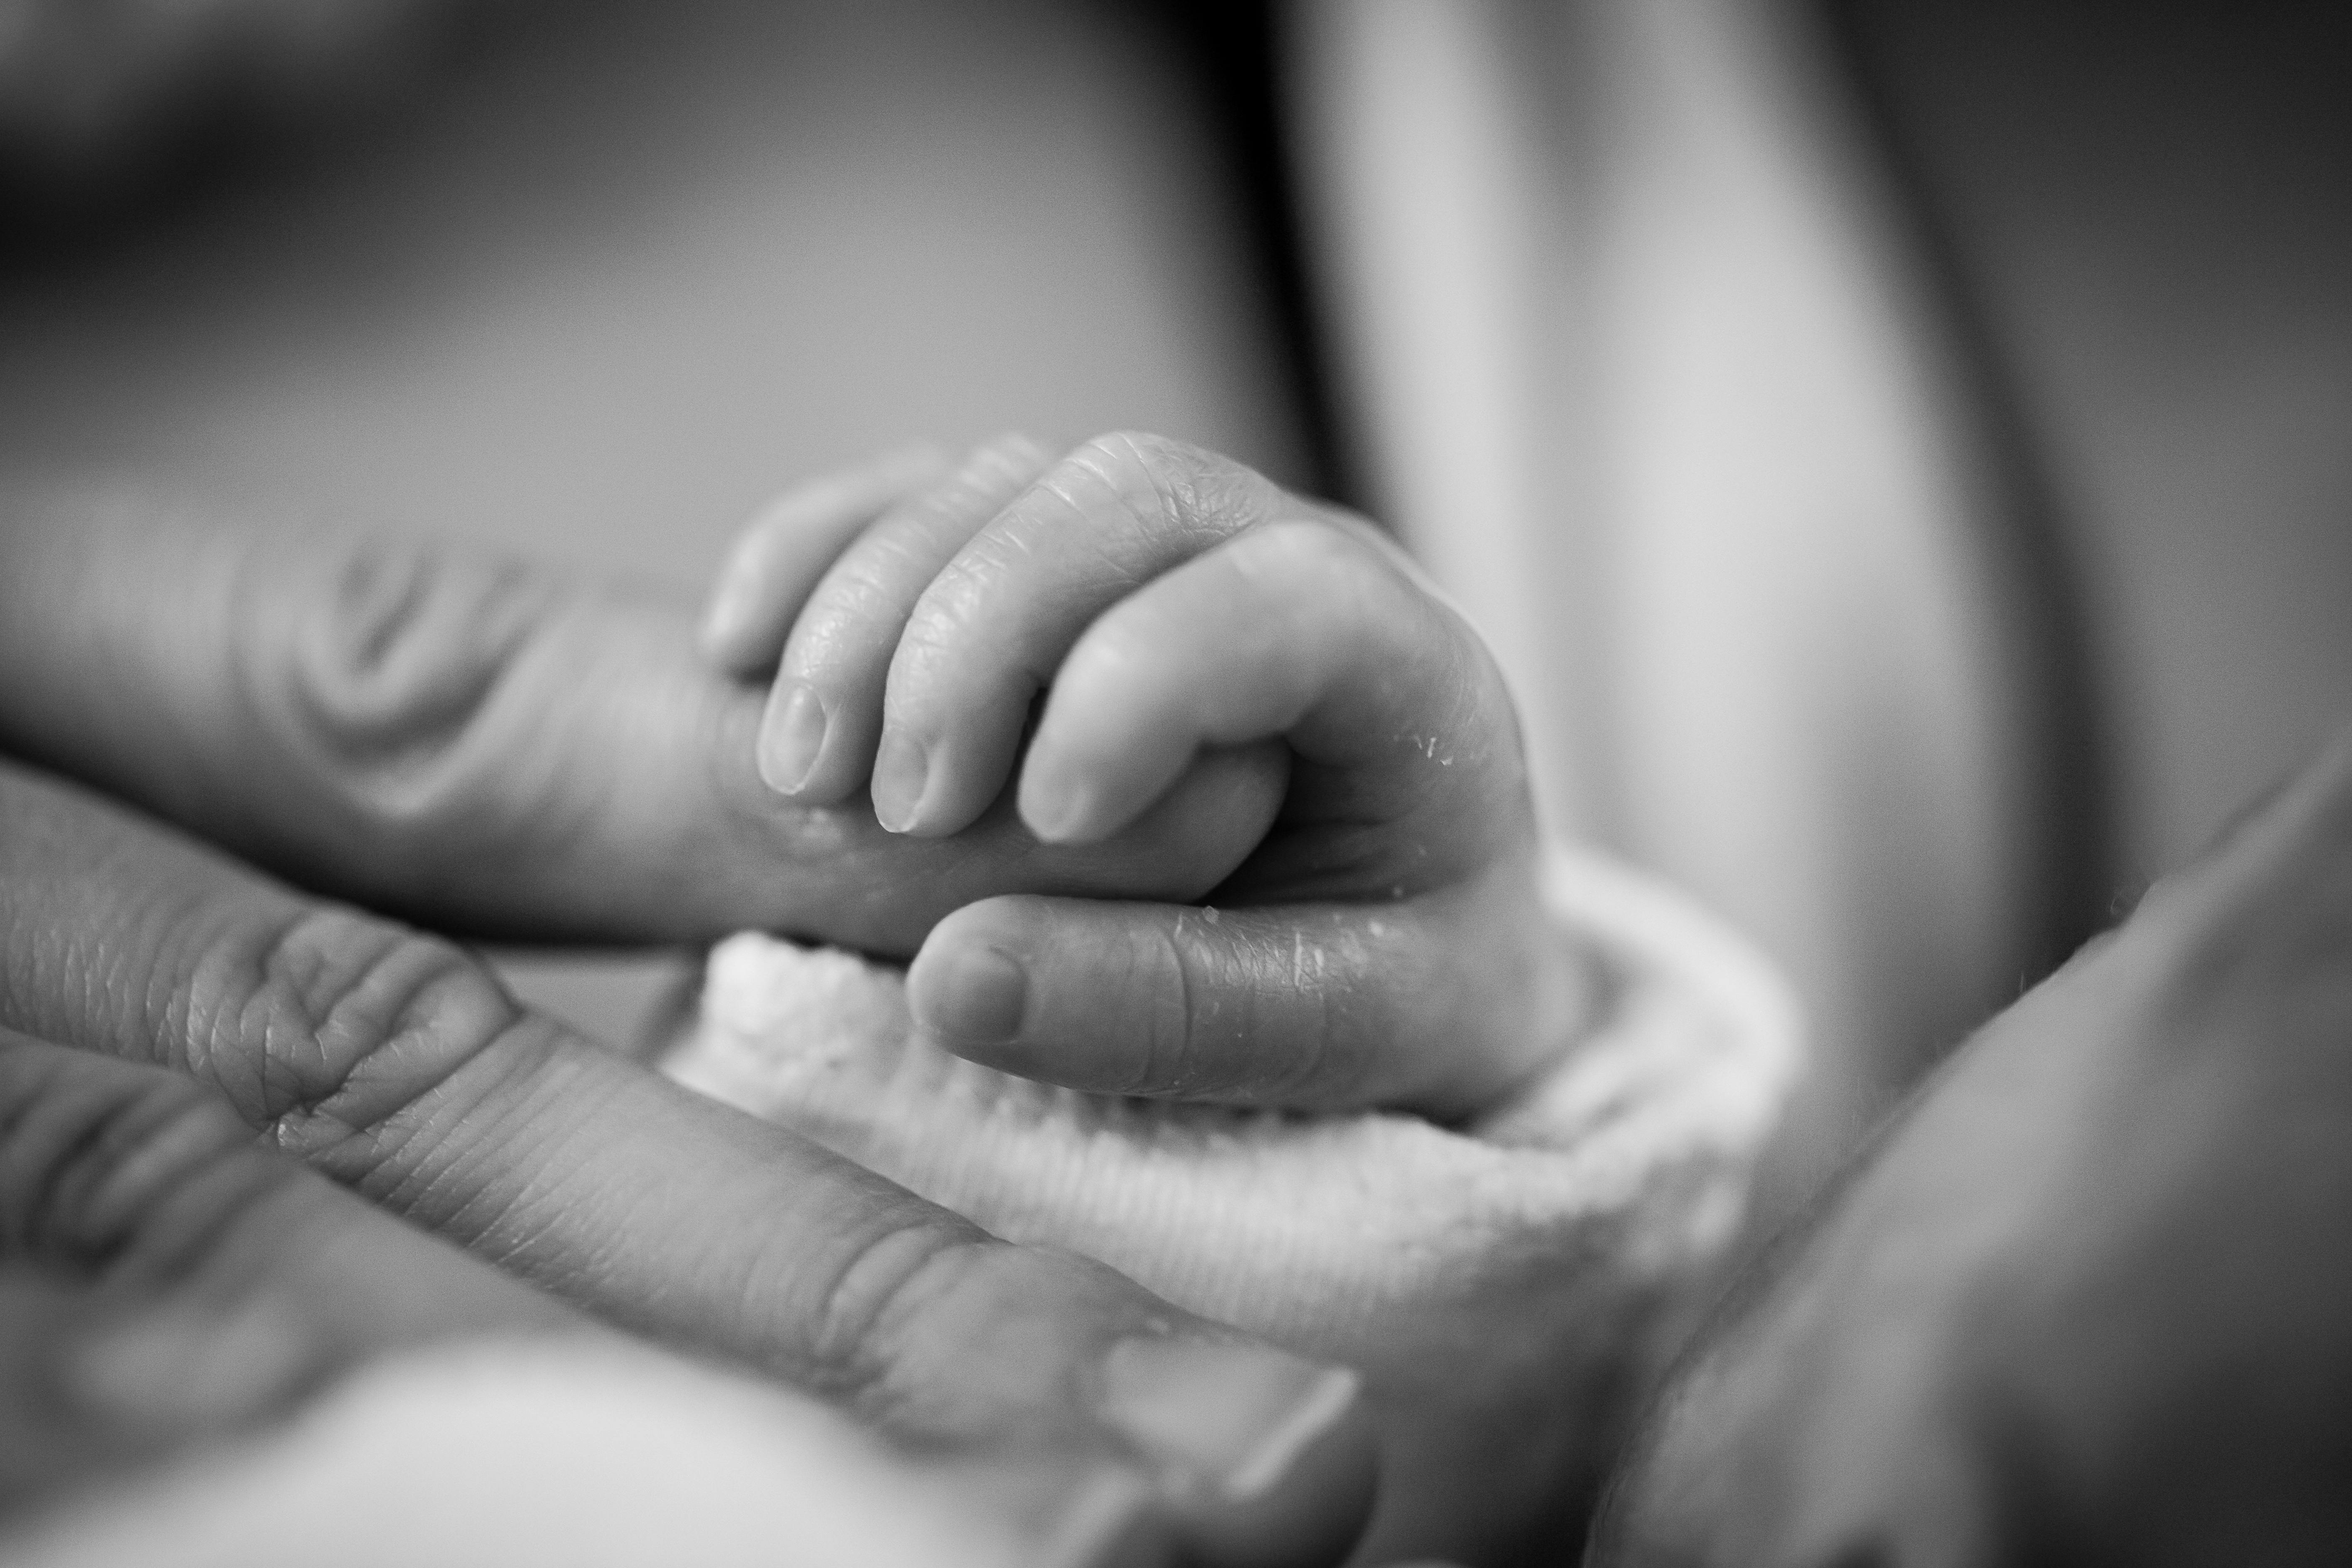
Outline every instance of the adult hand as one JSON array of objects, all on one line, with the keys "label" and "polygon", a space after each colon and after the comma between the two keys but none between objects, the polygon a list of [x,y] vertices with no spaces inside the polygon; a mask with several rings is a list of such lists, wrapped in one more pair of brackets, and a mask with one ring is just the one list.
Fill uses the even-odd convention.
[{"label": "adult hand", "polygon": [[2352,1530],[2352,739],[2229,832],[2196,866],[2155,888],[2121,931],[2098,942],[1966,1046],[1730,1300],[1672,1383],[1621,1471],[1588,1561],[1600,1565],[1992,1563],[2274,1563],[2342,1562]]},{"label": "adult hand", "polygon": [[0,1034],[0,1553],[15,1563],[310,1562],[325,1540],[347,1561],[376,1563],[495,1559],[621,1563],[683,1552],[696,1562],[1059,1564],[1192,1562],[1154,1472],[1131,1448],[934,1445],[922,1454],[882,1441],[811,1398],[635,1345],[488,1264],[394,1218],[256,1141],[218,1096],[183,1076]]},{"label": "adult hand", "polygon": [[[747,532],[717,590],[706,635],[717,660],[743,678],[776,677],[763,740],[780,792],[863,811],[867,776],[909,844],[956,843],[991,796],[1056,847],[1109,840],[1164,784],[1273,756],[1287,779],[1278,815],[1232,818],[1247,835],[1199,847],[1197,863],[1218,872],[1206,910],[1139,886],[1120,904],[1012,888],[950,916],[929,934],[909,977],[917,1017],[950,1048],[1016,1072],[1092,1090],[1325,1108],[1387,1103],[1454,1116],[1480,1110],[1558,1056],[1581,998],[1578,977],[1537,906],[1535,828],[1514,716],[1497,670],[1478,639],[1393,544],[1361,520],[1288,494],[1230,460],[1152,436],[1098,437],[1061,459],[1015,437],[990,444],[945,472],[887,458],[866,475],[896,501],[837,479],[793,496]],[[1016,780],[1000,793],[1039,694],[1046,697]]]},{"label": "adult hand", "polygon": [[[292,891],[187,838],[58,780],[0,763],[0,1028],[196,1079],[229,1108],[238,1135],[138,1108],[85,1121],[89,1138],[47,1136],[79,1103],[70,1073],[44,1068],[5,1096],[11,1178],[43,1203],[82,1191],[113,1237],[65,1256],[102,1274],[200,1265],[243,1233],[207,1223],[197,1201],[222,1149],[256,1138],[604,1321],[811,1389],[931,1448],[1013,1449],[1086,1468],[1110,1458],[1144,1476],[1185,1547],[1217,1562],[1338,1552],[1362,1518],[1370,1460],[1346,1380],[1192,1319],[1084,1259],[1006,1246],[800,1140],[707,1102],[517,1006],[473,959],[443,941]],[[323,882],[471,916],[478,927],[643,937],[694,935],[811,895],[772,886],[818,829],[779,826],[757,786],[730,782],[707,728],[730,722],[726,692],[697,671],[681,626],[491,574],[377,571],[383,555],[256,550],[228,534],[144,527],[135,516],[72,514],[13,531],[0,596],[0,734]],[[1148,847],[1065,858],[1040,876],[1149,863]],[[808,860],[851,882],[860,843],[846,831]]]},{"label": "adult hand", "polygon": [[[746,1367],[815,1393],[931,1451],[1026,1455],[1078,1477],[1125,1465],[1189,1549],[1213,1562],[1320,1561],[1345,1548],[1368,1502],[1369,1462],[1351,1380],[1191,1318],[1097,1264],[1004,1244],[801,1140],[693,1095],[518,1006],[461,951],[375,918],[303,899],[168,832],[62,784],[0,765],[0,1026],[14,1032],[0,1062],[0,1185],[8,1254],[26,1251],[100,1280],[215,1298],[251,1281],[322,1281],[333,1333],[417,1335],[457,1322],[498,1326],[556,1317],[544,1302],[289,1169],[289,1156],[555,1298],[658,1343]],[[18,1037],[63,1045],[172,1073],[123,1071]]]}]

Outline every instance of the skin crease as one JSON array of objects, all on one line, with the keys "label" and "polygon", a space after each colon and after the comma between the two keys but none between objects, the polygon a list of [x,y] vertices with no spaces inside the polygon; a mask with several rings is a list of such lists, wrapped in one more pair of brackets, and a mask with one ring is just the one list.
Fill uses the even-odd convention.
[{"label": "skin crease", "polygon": [[675,609],[579,588],[522,567],[404,542],[233,525],[120,494],[37,503],[10,551],[20,569],[0,586],[0,649],[13,671],[0,689],[0,738],[14,753],[94,781],[304,883],[465,935],[637,943],[707,941],[751,924],[904,955],[940,915],[984,892],[1022,890],[1197,897],[1238,863],[1272,813],[1279,781],[1265,757],[1210,758],[1157,815],[1116,843],[1072,851],[1042,847],[1004,813],[956,843],[914,847],[879,830],[867,810],[790,808],[761,785],[751,763],[758,701],[710,678]]},{"label": "skin crease", "polygon": [[[1204,456],[1129,437],[1111,457],[1207,466],[1159,498],[1242,509],[1209,519],[1140,510],[1130,521],[1288,560],[1290,587],[1326,574],[1347,585],[1321,676],[1250,739],[1220,733],[1091,843],[1041,843],[1004,787],[971,828],[937,837],[887,833],[866,805],[780,803],[756,773],[762,692],[714,673],[677,613],[419,545],[205,520],[121,490],[49,498],[12,511],[0,625],[0,742],[312,888],[470,934],[677,942],[753,924],[904,953],[945,915],[1042,927],[1038,994],[1065,1007],[1132,981],[1149,1015],[1175,978],[1194,1005],[1173,1033],[1147,1031],[1139,1089],[1315,1104],[1394,1099],[1454,1112],[1475,1108],[1567,1038],[1559,973],[1535,973],[1532,829],[1507,703],[1476,641],[1360,525],[1300,514],[1265,482]],[[841,1397],[888,1431],[927,1443],[1017,1445],[1067,1461],[1135,1451],[1131,1428],[1097,1410],[1108,1358],[1134,1338],[1232,1342],[1083,1260],[1008,1247],[795,1140],[703,1104],[515,1006],[463,952],[387,920],[313,900],[60,782],[10,768],[0,778],[6,821],[0,1025],[195,1078],[279,1150],[610,1324]],[[1238,1502],[1196,1488],[1171,1494],[1176,1532],[1205,1561],[1318,1560],[1345,1546],[1368,1501],[1369,1437],[1359,1410],[1314,1442],[1269,1496]],[[1466,1016],[1503,1026],[1451,1057],[1421,1048]],[[1285,1386],[1297,1364],[1235,1345],[1240,1375]],[[1345,679],[1364,666],[1427,671],[1422,690]],[[1186,902],[1207,893],[1235,906],[1215,920]],[[1304,1040],[1296,1063],[1257,1047]]]},{"label": "skin crease", "polygon": [[1967,1045],[1727,1301],[1683,1364],[1618,1473],[1587,1561],[1598,1568],[1656,1564],[2336,1563],[2352,1534],[2352,1268],[2343,1244],[2352,1203],[2352,737],[2145,898],[2137,912]]},{"label": "skin crease", "polygon": [[310,1172],[263,1151],[217,1096],[176,1075],[60,1048],[0,1029],[0,1510],[166,1454],[175,1446],[280,1417],[331,1377],[375,1355],[475,1333],[589,1332],[588,1322],[553,1300],[373,1208]]},{"label": "skin crease", "polygon": [[[100,1484],[135,1490],[141,1473],[182,1451],[260,1435],[376,1358],[492,1336],[502,1358],[528,1343],[578,1355],[590,1373],[623,1356],[656,1376],[671,1366],[478,1258],[394,1218],[311,1171],[260,1147],[218,1098],[180,1076],[0,1034],[0,1091],[7,1135],[0,1141],[0,1525],[12,1514]],[[987,1561],[1041,1561],[1050,1541],[1095,1538],[1109,1467],[1005,1456],[899,1454],[877,1447],[869,1462],[895,1467],[889,1485],[914,1500],[946,1492]],[[1129,1480],[1128,1519],[1104,1521],[1141,1563],[1176,1561],[1181,1542],[1141,1506],[1149,1494]],[[521,1491],[510,1536],[561,1551],[565,1521],[530,1518],[534,1494]],[[347,1473],[342,1486],[374,1489],[380,1475]],[[833,1536],[854,1536],[856,1520],[822,1521]],[[480,1545],[459,1538],[442,1542],[452,1552]],[[331,1513],[326,1500],[309,1498],[301,1508]],[[827,1499],[801,1504],[821,1519]]]},{"label": "skin crease", "polygon": [[[762,692],[713,670],[677,610],[420,544],[212,520],[115,489],[30,499],[16,509],[0,611],[0,744],[162,814],[299,883],[468,938],[680,944],[751,926],[901,957],[931,947],[916,975],[919,1006],[952,953],[1013,948],[1024,961],[1034,1026],[993,1047],[994,1064],[1083,1086],[1319,1108],[1395,1103],[1450,1118],[1470,1114],[1541,1068],[1571,1037],[1588,982],[1541,932],[1531,811],[1507,699],[1475,637],[1384,546],[1354,551],[1347,577],[1366,588],[1360,625],[1397,620],[1393,663],[1432,673],[1424,689],[1369,693],[1368,750],[1293,760],[1291,742],[1205,745],[1143,816],[1098,843],[1041,844],[1004,789],[974,826],[940,839],[887,834],[862,800],[809,806],[780,799],[757,773]],[[1214,527],[1145,509],[1125,525],[1206,540],[1328,517],[1221,460],[1139,437],[1080,449],[1207,468],[1213,479],[1112,492],[1181,505],[1239,506]],[[1105,1037],[1148,1042],[1129,1059],[1092,1060]],[[1363,545],[1370,531],[1344,518],[1321,532]],[[942,1037],[977,1055],[991,1042]]]},{"label": "skin crease", "polygon": [[[1181,1312],[1086,1259],[1007,1245],[803,1141],[700,1099],[520,1007],[458,949],[372,916],[311,901],[176,835],[70,787],[0,763],[0,1023],[12,1036],[0,1135],[0,1192],[13,1214],[7,1249],[82,1275],[89,1291],[121,1293],[121,1270],[147,1280],[166,1308],[207,1306],[203,1281],[247,1281],[298,1302],[381,1296],[372,1271],[387,1267],[416,1291],[419,1320],[462,1311],[469,1293],[499,1296],[485,1324],[504,1326],[518,1297],[569,1321],[558,1303],[646,1341],[829,1397],[887,1434],[940,1454],[1023,1457],[1046,1477],[1133,1465],[1170,1538],[1204,1562],[1328,1561],[1345,1550],[1370,1502],[1370,1438],[1360,1405],[1339,1404],[1256,1496],[1228,1500],[1213,1485],[1221,1454],[1254,1452],[1253,1429],[1224,1412],[1307,1399],[1318,1370]],[[1189,1358],[1189,1378],[1234,1395],[1194,1402],[1202,1425],[1173,1448],[1120,1399],[1108,1366],[1139,1340]],[[440,1238],[411,1266],[383,1238],[410,1236],[404,1221]],[[137,1084],[89,1081],[90,1065],[132,1072]],[[300,1221],[315,1241],[279,1247]],[[449,1243],[503,1270],[485,1275]]]},{"label": "skin crease", "polygon": [[[1204,1562],[1325,1561],[1343,1552],[1369,1506],[1370,1441],[1361,1405],[1314,1394],[1322,1372],[1181,1312],[1085,1259],[1006,1245],[806,1143],[700,1100],[518,1005],[469,954],[444,940],[270,879],[222,851],[227,844],[305,881],[474,931],[679,941],[779,913],[842,920],[905,944],[961,886],[1145,887],[1184,897],[1223,870],[1198,857],[1229,833],[1237,860],[1274,798],[1246,755],[1195,771],[1201,786],[1117,846],[1057,851],[1013,827],[921,847],[839,815],[782,811],[751,770],[758,700],[711,678],[683,616],[412,546],[277,536],[152,511],[118,492],[10,510],[0,584],[0,741],[200,830],[198,839],[63,779],[0,761],[0,1028],[179,1076],[224,1105],[240,1131],[586,1315],[649,1341],[824,1394],[930,1451],[1009,1451],[1053,1472],[1131,1465],[1176,1546]],[[1187,1386],[1234,1392],[1192,1402],[1196,1428],[1179,1445],[1106,1368],[1137,1341],[1188,1356]],[[1255,1451],[1252,1427],[1294,1396],[1331,1412],[1255,1495],[1227,1498],[1214,1484],[1221,1456]],[[899,901],[848,896],[886,856],[915,869]],[[10,1156],[58,1101],[45,1089],[11,1126]],[[812,885],[780,887],[775,865],[798,854]]]},{"label": "skin crease", "polygon": [[[1967,1048],[1726,1307],[1622,1468],[1591,1552],[1595,1563],[1927,1561],[2326,1562],[2352,1523],[2334,1510],[2352,1447],[2342,1333],[2352,1294],[2338,1240],[2352,1199],[2344,955],[2352,950],[2352,748],[2341,748]],[[1101,1269],[1000,1246],[805,1147],[699,1105],[515,1005],[457,949],[377,918],[320,903],[72,785],[0,763],[0,1026],[170,1072],[215,1094],[249,1135],[608,1323],[840,1392],[883,1423],[937,1443],[1019,1426],[1061,1454],[1134,1451],[1085,1399],[1105,1342],[1182,1320]],[[383,678],[337,686],[340,746],[306,752],[267,728],[272,650],[316,651],[280,628],[207,661],[202,632],[280,569],[205,540],[82,515],[13,537],[0,613],[0,723],[12,744],[79,769],[299,864],[320,845],[349,843],[366,877],[393,890],[455,867],[485,929],[522,929],[570,890],[563,868],[494,899],[484,860],[504,839],[466,830],[478,809],[553,854],[642,820],[627,789],[562,794],[594,771],[554,768],[505,797],[467,796],[517,735],[611,736],[645,694],[709,688],[677,618],[611,609],[462,566],[384,595],[396,635],[353,665]],[[751,759],[761,695],[735,703],[742,788],[694,839],[660,842],[714,866],[775,830]],[[551,730],[499,728],[516,647],[592,680]],[[573,920],[689,931],[730,906],[667,886],[652,875],[623,900],[605,892]],[[1008,1321],[1049,1327],[997,1362],[1048,1375],[957,1384],[973,1337]],[[1363,1472],[1342,1458],[1302,1512],[1328,1542]],[[478,660],[428,658],[447,626],[501,627],[500,605],[520,628]],[[595,638],[548,626],[642,626],[641,663],[594,661]],[[152,563],[110,579],[104,549],[153,537]],[[6,1167],[37,1192],[52,1184],[38,1166]],[[60,625],[60,605],[120,640]],[[677,1204],[679,1194],[734,1194],[740,1205]],[[758,1234],[748,1271],[719,1266]],[[1359,915],[1342,902],[1322,912],[1344,933]],[[7,1101],[50,1115],[57,1091]],[[489,701],[460,676],[489,668]]]}]

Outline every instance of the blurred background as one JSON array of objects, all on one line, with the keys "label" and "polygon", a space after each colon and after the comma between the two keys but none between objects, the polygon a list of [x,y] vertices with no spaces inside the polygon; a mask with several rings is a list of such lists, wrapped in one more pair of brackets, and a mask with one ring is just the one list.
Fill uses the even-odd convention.
[{"label": "blurred background", "polygon": [[[1812,1015],[1823,1066],[1792,1132],[1788,1192],[1980,1018],[2014,995],[2352,713],[2352,13],[2321,5],[1738,0],[1302,0],[1258,5],[1052,0],[4,0],[0,19],[0,472],[136,470],[208,502],[256,501],[464,540],[692,596],[744,517],[783,483],[913,435],[958,443],[1012,427],[1065,442],[1119,426],[1169,432],[1367,510],[1414,548],[1496,646],[1517,690],[1549,822],[1675,877],[1746,927],[1791,971]],[[629,1037],[683,958],[512,953],[501,960],[520,991],[609,1039]]]}]

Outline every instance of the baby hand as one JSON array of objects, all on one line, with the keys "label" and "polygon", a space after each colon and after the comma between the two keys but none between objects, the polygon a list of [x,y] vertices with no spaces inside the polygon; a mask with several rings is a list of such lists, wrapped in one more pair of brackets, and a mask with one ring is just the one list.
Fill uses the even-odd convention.
[{"label": "baby hand", "polygon": [[1125,829],[1205,758],[1254,747],[1289,770],[1280,810],[1236,865],[1224,832],[1206,907],[1022,895],[982,899],[941,921],[923,943],[909,981],[918,1020],[949,1049],[1008,1070],[1096,1091],[1312,1107],[1396,1104],[1448,1115],[1475,1111],[1550,1060],[1565,1044],[1580,992],[1575,970],[1538,910],[1532,815],[1513,712],[1486,648],[1395,546],[1361,520],[1295,497],[1227,459],[1155,437],[1115,434],[1055,460],[1017,438],[984,446],[954,470],[919,454],[887,458],[863,478],[874,504],[788,506],[746,532],[715,594],[705,645],[736,674],[776,672],[759,743],[761,775],[796,804],[835,805],[867,789],[882,826],[919,838],[956,835],[989,811],[1016,771],[1019,819],[1045,844],[1095,844]]}]

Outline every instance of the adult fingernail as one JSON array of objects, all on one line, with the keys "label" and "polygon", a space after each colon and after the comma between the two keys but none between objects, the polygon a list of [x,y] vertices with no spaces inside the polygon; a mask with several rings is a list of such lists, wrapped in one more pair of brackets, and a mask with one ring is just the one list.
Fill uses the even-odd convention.
[{"label": "adult fingernail", "polygon": [[869,788],[876,817],[881,826],[893,833],[905,833],[913,826],[928,777],[928,754],[923,745],[900,731],[890,731],[881,742]]},{"label": "adult fingernail", "polygon": [[1026,971],[1017,960],[997,949],[975,944],[956,946],[921,964],[920,977],[910,988],[910,1000],[917,1020],[927,1031],[962,1046],[1000,1045],[1018,1037],[1025,1012]]},{"label": "adult fingernail", "polygon": [[760,772],[771,789],[791,795],[805,784],[820,757],[829,721],[824,705],[813,689],[801,681],[791,681],[772,697],[761,726],[759,752]]},{"label": "adult fingernail", "polygon": [[1104,1363],[1103,1419],[1160,1465],[1204,1481],[1227,1501],[1246,1501],[1272,1492],[1290,1475],[1300,1459],[1349,1419],[1359,1401],[1359,1380],[1352,1372],[1309,1363],[1268,1347],[1163,1338],[1131,1338],[1117,1343]]},{"label": "adult fingernail", "polygon": [[1044,1525],[1027,1558],[1036,1568],[1157,1568],[1180,1561],[1179,1544],[1168,1520],[1157,1507],[1154,1490],[1142,1478],[1126,1469],[1106,1468],[1094,1473],[1074,1489]]}]

